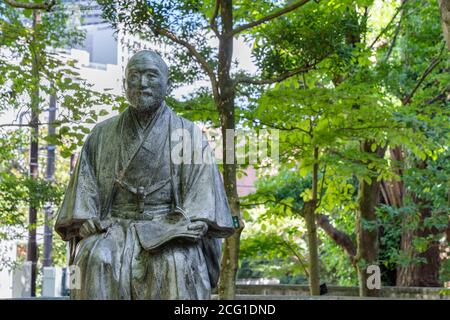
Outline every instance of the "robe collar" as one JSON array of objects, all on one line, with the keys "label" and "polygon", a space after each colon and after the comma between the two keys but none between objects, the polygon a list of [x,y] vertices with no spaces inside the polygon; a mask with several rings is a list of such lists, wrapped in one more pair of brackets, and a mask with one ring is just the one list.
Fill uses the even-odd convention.
[{"label": "robe collar", "polygon": [[147,119],[146,123],[139,121],[139,120],[141,116],[140,116],[139,112],[132,107],[130,106],[127,111],[128,111],[128,116],[126,120],[128,122],[124,125],[129,125],[136,133],[138,135],[142,138],[141,135],[145,132],[146,128],[152,124],[154,118],[159,116],[157,115],[161,114],[161,111],[166,107],[164,102],[162,102],[160,106],[154,111],[152,113]]},{"label": "robe collar", "polygon": [[120,135],[121,137],[119,162],[123,165],[120,169],[116,165],[116,175],[121,171],[126,169],[152,130],[161,116],[168,107],[163,102],[159,108],[155,112],[155,113],[145,128],[142,128],[138,121],[137,116],[129,107],[123,114],[120,125]]}]

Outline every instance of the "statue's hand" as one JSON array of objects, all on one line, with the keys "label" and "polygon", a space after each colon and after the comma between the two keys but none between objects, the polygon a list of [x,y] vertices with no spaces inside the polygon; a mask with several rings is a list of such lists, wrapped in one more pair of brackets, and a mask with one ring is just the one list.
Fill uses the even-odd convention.
[{"label": "statue's hand", "polygon": [[79,232],[80,235],[83,239],[88,237],[98,232],[97,231],[97,230],[93,220],[90,219],[86,221],[81,225]]},{"label": "statue's hand", "polygon": [[89,219],[84,222],[81,226],[79,232],[80,235],[83,239],[95,234],[101,233],[105,231],[111,226],[111,222],[107,220],[102,220],[102,221],[97,218],[92,218],[94,219]]},{"label": "statue's hand", "polygon": [[205,222],[201,221],[194,221],[196,222],[191,222],[188,224],[180,227],[178,231],[179,236],[194,242],[200,240],[206,233],[208,229],[208,225]]},{"label": "statue's hand", "polygon": [[208,229],[208,225],[205,222],[201,221],[197,221],[193,222],[192,221],[189,225],[188,223],[187,229],[190,231],[192,231],[200,236],[200,237],[205,235]]}]

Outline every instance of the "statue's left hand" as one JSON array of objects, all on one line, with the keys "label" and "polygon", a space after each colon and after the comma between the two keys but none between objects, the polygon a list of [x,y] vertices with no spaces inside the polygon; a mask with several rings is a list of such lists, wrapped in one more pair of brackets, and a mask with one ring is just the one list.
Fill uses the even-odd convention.
[{"label": "statue's left hand", "polygon": [[205,235],[208,229],[208,225],[205,222],[201,221],[196,221],[194,222],[190,222],[192,223],[188,224],[187,229],[192,231],[197,232],[200,237]]},{"label": "statue's left hand", "polygon": [[206,233],[208,229],[208,225],[205,222],[201,221],[193,221],[195,222],[191,222],[188,224],[180,225],[177,232],[179,237],[195,242],[196,242],[202,238]]},{"label": "statue's left hand", "polygon": [[175,224],[157,221],[149,221],[137,223],[134,225],[141,245],[145,250],[153,251],[151,250],[157,250],[170,241],[174,240],[174,241],[183,243],[187,241],[192,242],[196,242],[202,239],[202,238],[206,233],[208,229],[207,223],[200,221],[188,222],[185,220]]}]

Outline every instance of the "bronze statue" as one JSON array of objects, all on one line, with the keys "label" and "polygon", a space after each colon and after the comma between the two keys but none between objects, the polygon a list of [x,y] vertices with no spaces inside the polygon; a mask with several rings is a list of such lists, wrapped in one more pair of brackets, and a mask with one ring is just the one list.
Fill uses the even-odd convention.
[{"label": "bronze statue", "polygon": [[[71,299],[209,299],[211,290],[218,282],[221,251],[221,238],[228,237],[234,232],[230,211],[219,172],[211,149],[201,130],[191,122],[175,114],[164,102],[168,80],[168,68],[160,56],[153,51],[145,50],[137,53],[130,59],[126,68],[126,96],[130,105],[124,112],[96,125],[84,144],[56,220],[55,229],[62,239],[71,243],[71,263],[80,270],[79,288],[71,290]],[[184,134],[174,139],[172,134],[178,130]],[[183,161],[172,159],[181,153]],[[197,158],[201,155],[201,163],[192,161]]]}]

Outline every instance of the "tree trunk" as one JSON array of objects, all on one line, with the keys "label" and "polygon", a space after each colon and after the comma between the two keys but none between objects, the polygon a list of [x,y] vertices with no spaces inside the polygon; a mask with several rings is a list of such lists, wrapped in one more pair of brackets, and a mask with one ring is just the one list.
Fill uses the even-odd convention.
[{"label": "tree trunk", "polygon": [[318,187],[318,147],[314,147],[314,159],[312,181],[312,199],[304,204],[304,216],[306,224],[308,244],[309,264],[309,276],[310,294],[313,296],[320,295],[320,286],[319,263],[318,249],[317,232],[317,228],[315,218],[315,213],[317,205]]},{"label": "tree trunk", "polygon": [[[440,258],[439,241],[432,241],[426,251],[422,253],[418,253],[410,246],[414,236],[425,235],[425,232],[417,232],[409,231],[402,234],[401,247],[401,251],[410,251],[410,258],[423,258],[427,262],[421,263],[411,263],[404,267],[399,267],[397,275],[397,286],[414,287],[440,287],[439,275],[440,263]],[[421,211],[421,220],[428,214]],[[423,211],[428,211],[430,210],[424,209]]]},{"label": "tree trunk", "polygon": [[[421,253],[416,252],[411,244],[415,236],[423,237],[432,236],[438,234],[438,229],[423,228],[424,220],[432,214],[427,207],[427,203],[417,198],[415,195],[411,194],[414,202],[419,206],[420,213],[419,230],[410,230],[407,228],[403,228],[399,249],[403,252],[407,252],[410,259],[424,259],[427,263],[411,263],[406,266],[397,266],[395,284],[398,286],[414,286],[435,287],[440,286],[439,274],[440,262],[439,241],[432,241],[426,251]],[[382,194],[385,203],[396,208],[401,208],[404,204],[404,200],[405,190],[403,181],[394,181],[390,182],[383,182]],[[400,166],[394,169],[395,173],[402,177],[403,175],[404,158],[401,146],[397,146],[391,150],[391,159]],[[426,161],[415,161],[412,166],[422,169],[426,167]],[[408,223],[407,219],[403,219],[403,223]]]},{"label": "tree trunk", "polygon": [[[53,211],[52,204],[48,203],[45,209],[45,215],[44,238],[44,248],[43,267],[47,267],[52,265],[52,251],[53,229],[52,225],[53,215]],[[46,179],[51,182],[52,182],[54,178],[55,164],[55,145],[49,144],[47,147],[47,158]],[[50,96],[49,116],[48,135],[50,136],[55,134],[55,127],[52,125],[55,120],[56,112],[56,99],[54,95]]]},{"label": "tree trunk", "polygon": [[315,202],[310,201],[305,204],[305,208],[304,215],[306,224],[307,232],[308,245],[309,265],[309,278],[310,294],[314,296],[316,295],[320,295],[320,286],[319,265],[318,248],[317,233],[317,229],[315,219]]},{"label": "tree trunk", "polygon": [[[391,207],[395,209],[403,208],[405,190],[403,178],[404,179],[403,175],[405,168],[405,161],[404,148],[400,145],[390,148],[391,170],[393,172],[401,179],[399,180],[382,180],[380,186],[380,203]],[[380,266],[381,270],[383,283],[390,286],[397,285],[398,267],[394,265],[383,265]],[[380,244],[380,256],[384,255],[383,250],[392,250],[393,246],[400,250],[400,241],[394,243],[390,241],[388,243]],[[379,233],[379,238],[383,237],[385,232],[385,228],[380,226]],[[398,217],[390,223],[398,225],[401,223],[401,217]]]},{"label": "tree trunk", "polygon": [[[358,203],[359,207],[359,213],[356,226],[357,230],[357,256],[356,261],[357,265],[360,291],[360,296],[379,296],[380,290],[376,288],[369,289],[368,284],[370,275],[367,271],[367,267],[371,265],[378,265],[378,227],[367,228],[363,227],[365,223],[371,224],[375,224],[377,220],[375,209],[379,199],[380,188],[380,184],[376,179],[376,173],[373,172],[370,183],[362,179],[360,180]],[[384,154],[386,149],[379,147],[373,152],[371,148],[373,141],[365,140],[361,146],[363,152],[375,154],[381,158]]]},{"label": "tree trunk", "polygon": [[[419,227],[415,230],[409,230],[405,228],[402,234],[400,249],[404,252],[408,252],[411,259],[421,258],[426,262],[416,263],[411,263],[404,267],[398,267],[397,284],[399,286],[440,287],[439,273],[440,267],[440,256],[439,241],[431,241],[428,246],[427,250],[421,253],[417,252],[412,245],[414,237],[421,237],[426,238],[430,236],[435,236],[441,232],[435,228],[424,227],[425,222],[431,215],[430,205],[425,201],[412,194],[413,200],[419,209],[420,215]],[[426,161],[421,161],[416,164],[416,168],[423,169],[427,166]]]},{"label": "tree trunk", "polygon": [[441,15],[441,19],[443,31],[443,34],[446,41],[448,50],[450,50],[450,0],[439,0],[439,4]]},{"label": "tree trunk", "polygon": [[[37,259],[38,261],[37,244],[36,230],[37,220],[37,210],[35,206],[30,202],[29,211],[29,217],[27,253],[27,261],[31,262],[31,296],[35,297],[36,293]],[[32,120],[38,118],[35,112],[31,112],[32,119],[30,123],[31,129],[30,143],[29,174],[32,179],[38,179],[38,142],[39,128],[37,124],[37,120]],[[35,195],[30,195],[31,198]]]},{"label": "tree trunk", "polygon": [[[240,226],[233,235],[224,241],[223,252],[221,264],[221,271],[218,290],[220,300],[221,299],[234,299],[236,294],[235,289],[235,283],[238,266],[240,240],[240,236],[243,229],[243,225],[241,221]],[[230,143],[226,144],[225,138],[227,134],[226,130],[234,127],[234,109],[230,109],[228,113],[232,117],[225,115],[221,115],[222,121],[222,133],[224,137],[223,141],[224,145],[224,150],[223,154],[224,158],[223,171],[224,185],[233,218],[237,216],[240,221],[240,215],[239,200],[237,192],[236,175],[236,165],[232,164],[226,163],[227,159],[230,160],[229,155],[235,153],[234,147],[234,143]],[[229,134],[227,138],[231,138]]]},{"label": "tree trunk", "polygon": [[[30,142],[30,151],[29,174],[32,179],[38,179],[39,174],[38,165],[38,158],[39,146],[38,142],[39,134],[39,95],[40,97],[39,84],[40,80],[39,75],[39,60],[38,49],[35,44],[36,38],[36,31],[40,18],[40,14],[38,10],[33,10],[33,39],[30,48],[32,56],[32,74],[34,86],[30,94],[31,102],[31,116],[30,125],[31,129]],[[29,229],[27,251],[27,261],[31,262],[31,296],[36,296],[36,288],[37,262],[38,258],[36,232],[37,216],[37,209],[31,201],[29,208]],[[34,195],[30,195],[31,199]]]},{"label": "tree trunk", "polygon": [[[221,264],[221,272],[218,289],[219,299],[234,299],[236,294],[235,283],[238,265],[240,237],[243,227],[240,215],[239,200],[237,189],[236,166],[234,137],[235,123],[235,114],[234,105],[235,93],[234,84],[230,76],[231,65],[233,50],[233,37],[221,37],[219,44],[218,69],[218,81],[219,95],[217,103],[221,122],[221,129],[223,137],[223,171],[224,185],[231,211],[233,217],[237,217],[240,222],[240,226],[233,235],[224,241],[223,254]],[[232,4],[232,0],[222,0],[220,8],[221,13],[222,35],[232,30],[233,25]]]}]

